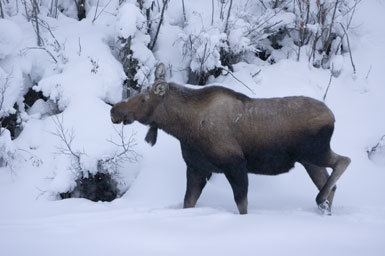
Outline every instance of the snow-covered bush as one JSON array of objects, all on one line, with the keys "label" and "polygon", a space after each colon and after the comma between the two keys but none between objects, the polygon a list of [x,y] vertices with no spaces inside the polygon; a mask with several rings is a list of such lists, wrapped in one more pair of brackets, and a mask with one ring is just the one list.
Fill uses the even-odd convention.
[{"label": "snow-covered bush", "polygon": [[226,35],[214,26],[206,28],[203,25],[200,21],[199,15],[192,15],[187,25],[179,36],[179,40],[183,43],[183,51],[182,53],[185,58],[186,65],[190,73],[188,83],[203,85],[207,82],[208,76],[212,75],[215,69],[221,66],[220,54],[221,48],[225,46]]},{"label": "snow-covered bush", "polygon": [[[253,45],[255,45],[257,51],[263,51],[262,58],[268,59],[271,54],[270,61],[273,62],[283,58],[291,58],[299,60],[304,55],[314,66],[327,68],[331,67],[330,60],[334,55],[346,53],[349,47],[346,41],[348,38],[347,32],[350,27],[352,19],[354,15],[355,8],[359,1],[355,0],[322,0],[312,1],[308,0],[302,1],[285,1],[263,1],[255,2],[248,12],[244,15],[250,25],[247,35]],[[255,15],[256,12],[261,15]]]},{"label": "snow-covered bush", "polygon": [[119,187],[117,182],[110,174],[106,173],[97,173],[95,174],[90,174],[86,177],[81,177],[76,180],[76,184],[73,190],[69,192],[60,193],[60,197],[63,199],[70,198],[85,198],[95,202],[100,201],[111,201],[115,199],[121,195],[121,191],[117,188]]},{"label": "snow-covered bush", "polygon": [[[134,24],[132,47],[132,56],[138,60],[138,71],[135,77],[142,85],[152,79],[143,74],[150,74],[151,65],[155,65],[155,59],[147,46],[151,40],[144,27],[140,30],[146,22],[137,6],[127,1],[137,12],[137,17],[132,17],[129,11],[122,21],[117,8],[119,1],[89,0],[85,2],[86,16],[79,24],[74,1],[50,0],[37,1],[39,10],[35,12],[34,1],[26,1],[17,12],[11,13],[17,17],[7,17],[0,29],[6,37],[0,37],[0,42],[5,46],[0,48],[0,82],[7,88],[0,113],[0,118],[11,114],[26,129],[21,133],[20,146],[28,159],[32,155],[44,159],[40,167],[51,179],[44,189],[51,198],[58,198],[60,194],[72,197],[87,197],[93,200],[110,200],[126,191],[130,183],[126,183],[129,176],[135,176],[135,170],[128,174],[121,175],[122,168],[130,165],[130,161],[135,162],[137,155],[132,149],[132,144],[122,144],[111,123],[109,116],[110,105],[122,100],[122,83],[126,77],[120,64],[111,53],[110,42],[116,40],[120,32],[131,33],[117,29],[120,22],[124,23],[123,30]],[[69,143],[71,152],[63,139],[53,135],[58,135],[54,119],[65,115],[66,124],[62,131],[73,131],[73,143]],[[11,137],[2,137],[3,152],[7,155],[7,161],[12,158]],[[105,190],[108,183],[110,187],[110,196],[97,199],[101,194],[94,189]],[[24,29],[18,40],[19,26],[30,30]],[[52,3],[58,12],[54,16]],[[132,137],[122,141],[132,143]],[[67,150],[57,150],[58,146]],[[14,25],[12,30],[13,19],[17,21]]]},{"label": "snow-covered bush", "polygon": [[0,127],[0,167],[7,166],[11,163],[15,155],[16,151],[15,147],[11,139],[11,135],[9,131],[9,130]]},{"label": "snow-covered bush", "polygon": [[[57,192],[62,199],[72,197],[77,197],[86,198],[95,201],[111,201],[125,192],[125,185],[120,176],[119,169],[125,162],[134,163],[137,161],[139,156],[134,149],[136,142],[133,134],[127,138],[122,127],[121,131],[116,131],[119,138],[119,142],[110,141],[114,148],[111,154],[98,158],[94,156],[88,155],[85,150],[81,151],[74,148],[76,138],[72,130],[69,130],[64,126],[63,115],[57,115],[51,118],[57,129],[52,133],[59,139],[59,143],[63,146],[59,146],[57,154],[61,155],[67,158],[69,164],[66,171],[62,175],[66,176],[70,181]],[[57,175],[53,183],[58,182],[60,183],[64,176]]]},{"label": "snow-covered bush", "polygon": [[224,5],[219,10],[219,19],[213,21],[217,28],[220,23],[226,35],[226,45],[221,48],[221,63],[225,66],[229,66],[245,59],[244,56],[253,53],[259,58],[274,63],[282,59],[290,58],[298,60],[304,55],[314,66],[328,68],[332,67],[330,61],[334,55],[347,53],[349,47],[347,43],[348,37],[347,32],[351,25],[351,21],[354,15],[355,8],[359,1],[355,0],[340,0],[294,1],[286,0],[280,1],[263,0],[259,1],[238,1],[228,5]]},{"label": "snow-covered bush", "polygon": [[149,24],[147,19],[142,13],[138,6],[132,3],[128,2],[123,4],[119,9],[116,25],[117,37],[119,44],[119,58],[123,65],[123,68],[127,77],[124,88],[126,91],[122,93],[124,98],[139,90],[143,87],[149,86],[153,81],[153,72],[156,62],[152,52],[148,47],[151,41],[148,28]]},{"label": "snow-covered bush", "polygon": [[0,59],[0,127],[6,127],[11,133],[12,137],[17,137],[21,129],[20,125],[21,125],[19,105],[16,103],[23,104],[19,102],[22,88],[21,78],[21,74],[17,70],[11,71],[13,73],[9,73],[2,69],[1,65],[2,61]]}]

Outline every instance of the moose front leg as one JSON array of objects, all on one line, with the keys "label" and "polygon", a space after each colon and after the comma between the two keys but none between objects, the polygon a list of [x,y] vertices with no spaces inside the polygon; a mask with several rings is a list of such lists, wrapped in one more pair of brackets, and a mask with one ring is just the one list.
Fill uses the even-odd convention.
[{"label": "moose front leg", "polygon": [[240,214],[247,214],[247,208],[248,204],[247,200],[248,186],[248,179],[247,172],[244,168],[244,170],[233,170],[229,172],[225,172],[225,175],[229,182],[232,188],[234,196],[234,199],[237,205]]},{"label": "moose front leg", "polygon": [[200,196],[202,191],[211,175],[211,173],[207,174],[203,174],[195,169],[191,167],[187,167],[187,186],[184,201],[184,208],[191,208],[195,207],[197,201]]}]

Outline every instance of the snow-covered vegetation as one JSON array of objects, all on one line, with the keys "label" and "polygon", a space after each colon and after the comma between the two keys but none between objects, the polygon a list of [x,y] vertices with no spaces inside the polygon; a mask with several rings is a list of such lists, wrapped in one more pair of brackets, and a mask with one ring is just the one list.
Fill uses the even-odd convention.
[{"label": "snow-covered vegetation", "polygon": [[[87,0],[0,0],[0,255],[107,255],[197,255],[243,255],[268,254],[323,255],[327,253],[342,255],[383,255],[385,251],[385,120],[382,110],[385,105],[385,28],[385,3],[380,0]],[[167,66],[166,80],[194,87],[220,85],[253,97],[276,97],[292,95],[305,95],[324,101],[333,111],[337,121],[331,147],[353,161],[338,183],[333,216],[321,216],[314,201],[318,191],[299,163],[290,173],[274,177],[249,175],[249,215],[238,216],[230,186],[222,174],[214,175],[209,181],[195,209],[181,210],[186,181],[185,168],[178,141],[160,131],[157,145],[152,148],[143,141],[148,128],[136,123],[126,126],[111,124],[110,106],[152,85],[155,67],[162,62]]]}]

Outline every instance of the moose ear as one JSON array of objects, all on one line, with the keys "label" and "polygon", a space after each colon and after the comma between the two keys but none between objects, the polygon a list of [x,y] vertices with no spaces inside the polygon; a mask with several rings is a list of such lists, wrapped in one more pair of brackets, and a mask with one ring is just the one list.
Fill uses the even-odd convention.
[{"label": "moose ear", "polygon": [[161,96],[165,95],[165,94],[167,91],[169,87],[167,82],[159,82],[155,84],[154,83],[153,90],[154,94]]},{"label": "moose ear", "polygon": [[165,81],[166,75],[166,68],[164,64],[162,63],[160,63],[157,67],[155,71],[155,81],[156,81],[160,80]]}]

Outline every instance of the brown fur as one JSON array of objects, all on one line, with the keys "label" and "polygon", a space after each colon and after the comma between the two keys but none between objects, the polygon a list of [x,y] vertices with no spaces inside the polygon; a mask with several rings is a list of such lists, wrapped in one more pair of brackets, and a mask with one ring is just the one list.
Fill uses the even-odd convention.
[{"label": "brown fur", "polygon": [[[210,176],[212,172],[223,172],[232,185],[236,202],[241,213],[247,213],[247,172],[271,175],[287,172],[297,162],[325,167],[332,167],[341,159],[330,150],[330,141],[334,127],[334,116],[328,107],[320,101],[306,97],[292,97],[261,99],[254,99],[228,89],[216,86],[199,89],[192,89],[172,83],[161,82],[165,93],[161,95],[155,94],[153,88],[131,98],[127,101],[116,104],[111,111],[111,116],[114,123],[124,122],[128,124],[136,120],[151,127],[146,139],[155,145],[156,139],[156,129],[160,128],[180,141],[184,159],[188,167],[188,181],[184,207],[193,207],[205,184],[203,180]],[[317,198],[317,204],[322,205],[335,185],[336,178]],[[326,186],[324,178],[321,185],[317,184],[320,188]],[[312,180],[321,180],[313,176]]]}]

